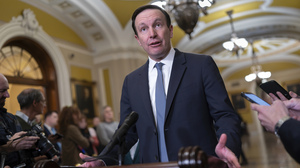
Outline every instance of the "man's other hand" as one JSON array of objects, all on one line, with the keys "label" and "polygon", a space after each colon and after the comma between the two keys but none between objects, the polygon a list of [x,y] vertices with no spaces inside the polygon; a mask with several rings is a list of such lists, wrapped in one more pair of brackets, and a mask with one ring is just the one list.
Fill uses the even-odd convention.
[{"label": "man's other hand", "polygon": [[241,167],[236,156],[235,155],[230,149],[225,146],[227,140],[227,136],[226,134],[222,134],[217,145],[215,149],[215,151],[218,157],[222,160],[227,164],[229,168],[239,168]]},{"label": "man's other hand", "polygon": [[[81,165],[77,166],[78,167],[98,167],[105,166],[107,165],[103,162],[105,161],[99,160],[93,160],[95,161],[86,162]],[[90,156],[85,155],[81,153],[79,153],[80,158],[83,159],[90,157]]]}]

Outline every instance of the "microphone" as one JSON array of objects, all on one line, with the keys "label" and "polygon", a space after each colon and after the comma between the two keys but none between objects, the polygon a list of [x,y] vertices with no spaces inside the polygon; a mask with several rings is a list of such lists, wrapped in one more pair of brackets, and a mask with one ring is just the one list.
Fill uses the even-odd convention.
[{"label": "microphone", "polygon": [[113,147],[119,143],[121,138],[124,136],[132,125],[135,124],[138,119],[139,116],[138,115],[135,111],[132,111],[125,119],[124,121],[120,127],[114,134],[111,140],[103,150],[98,156],[106,155],[108,153],[113,149]]}]

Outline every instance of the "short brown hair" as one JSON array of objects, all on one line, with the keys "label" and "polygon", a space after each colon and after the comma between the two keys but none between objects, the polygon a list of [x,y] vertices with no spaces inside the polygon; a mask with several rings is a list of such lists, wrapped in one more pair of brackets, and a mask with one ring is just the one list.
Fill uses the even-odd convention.
[{"label": "short brown hair", "polygon": [[132,16],[132,27],[135,34],[136,35],[138,35],[137,32],[135,25],[135,20],[138,14],[139,14],[145,10],[148,9],[157,9],[161,11],[164,15],[166,19],[168,28],[171,24],[171,20],[169,15],[165,10],[158,6],[154,5],[145,5],[143,6],[142,6],[136,9],[134,12]]}]

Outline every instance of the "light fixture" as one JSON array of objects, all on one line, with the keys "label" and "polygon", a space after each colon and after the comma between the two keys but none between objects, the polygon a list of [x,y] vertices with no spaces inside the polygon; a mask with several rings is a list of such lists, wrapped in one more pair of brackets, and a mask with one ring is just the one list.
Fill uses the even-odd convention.
[{"label": "light fixture", "polygon": [[223,47],[227,50],[233,52],[235,52],[238,57],[239,57],[239,52],[244,50],[248,45],[248,43],[246,39],[244,38],[238,38],[234,29],[232,18],[232,16],[233,10],[231,10],[226,12],[230,19],[231,29],[232,29],[231,40],[223,43]]},{"label": "light fixture", "polygon": [[251,69],[251,73],[250,74],[245,76],[245,80],[248,82],[250,82],[254,80],[260,79],[262,82],[262,83],[266,82],[267,79],[271,77],[271,72],[269,71],[262,71],[262,67],[261,66],[258,62],[258,59],[257,59],[253,45],[253,44],[254,43],[250,42],[252,50],[252,65],[250,69]]},{"label": "light fixture", "polygon": [[215,3],[215,0],[161,0],[153,3],[151,4],[157,5],[165,9],[165,10],[173,15],[176,21],[178,26],[187,34],[188,34],[190,39],[192,39],[191,34],[197,23],[199,17],[200,11],[205,15],[207,15],[207,8],[211,6],[211,5]]}]

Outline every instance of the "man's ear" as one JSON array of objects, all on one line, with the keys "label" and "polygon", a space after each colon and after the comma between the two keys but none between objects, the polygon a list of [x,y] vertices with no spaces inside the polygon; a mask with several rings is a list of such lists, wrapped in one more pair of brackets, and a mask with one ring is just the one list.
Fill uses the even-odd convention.
[{"label": "man's ear", "polygon": [[136,34],[135,37],[135,38],[138,42],[141,47],[141,44],[139,40],[139,38]]},{"label": "man's ear", "polygon": [[170,38],[174,37],[173,36],[173,25],[170,25],[169,30],[170,28]]},{"label": "man's ear", "polygon": [[33,100],[33,104],[32,102],[33,106],[35,106],[39,103],[35,100]]}]

